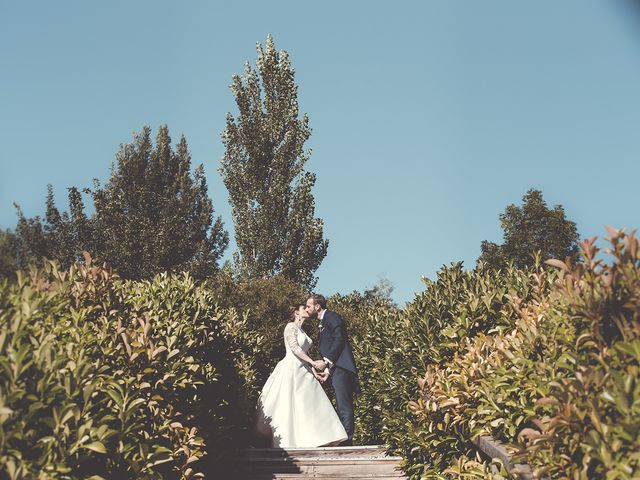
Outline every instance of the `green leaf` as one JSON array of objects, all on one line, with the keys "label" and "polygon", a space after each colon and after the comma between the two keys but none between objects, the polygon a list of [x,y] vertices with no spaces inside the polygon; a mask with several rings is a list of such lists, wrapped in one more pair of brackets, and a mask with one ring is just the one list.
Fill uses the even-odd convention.
[{"label": "green leaf", "polygon": [[85,448],[101,454],[106,454],[106,449],[103,443],[98,441],[96,441],[86,445],[83,445],[83,448]]},{"label": "green leaf", "polygon": [[119,408],[122,408],[123,403],[123,399],[119,392],[109,389],[108,391],[107,389],[107,394],[111,397]]}]

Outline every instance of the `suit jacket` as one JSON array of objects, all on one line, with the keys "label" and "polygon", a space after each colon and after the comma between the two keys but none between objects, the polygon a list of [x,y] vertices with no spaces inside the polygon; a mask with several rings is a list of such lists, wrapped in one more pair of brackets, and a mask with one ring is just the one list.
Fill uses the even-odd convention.
[{"label": "suit jacket", "polygon": [[353,354],[347,338],[346,331],[343,319],[336,313],[326,309],[323,318],[321,321],[321,326],[319,347],[321,355],[332,361],[334,365],[342,368],[351,372],[355,375],[357,380],[357,370]]}]

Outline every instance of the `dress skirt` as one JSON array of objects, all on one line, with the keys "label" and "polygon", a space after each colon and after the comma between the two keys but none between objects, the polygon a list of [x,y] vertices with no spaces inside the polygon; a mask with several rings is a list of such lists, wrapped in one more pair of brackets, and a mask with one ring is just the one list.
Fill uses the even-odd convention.
[{"label": "dress skirt", "polygon": [[286,356],[279,362],[265,384],[259,398],[257,417],[257,430],[262,435],[271,437],[271,443],[273,448],[308,448],[335,445],[347,439],[347,434],[321,384],[313,375],[311,368],[288,350]]}]

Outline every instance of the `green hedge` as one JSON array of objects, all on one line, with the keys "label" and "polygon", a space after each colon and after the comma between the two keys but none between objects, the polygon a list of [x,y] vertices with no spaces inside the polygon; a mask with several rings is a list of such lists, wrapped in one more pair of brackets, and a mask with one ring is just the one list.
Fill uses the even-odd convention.
[{"label": "green hedge", "polygon": [[85,263],[72,266],[69,271],[59,271],[54,263],[18,275],[17,281],[0,283],[0,478],[21,479],[33,478],[96,479],[197,478],[220,467],[224,453],[242,440],[258,389],[253,370],[254,355],[260,341],[233,311],[219,309],[211,292],[196,284],[189,276],[158,276],[150,281],[136,282],[122,281],[106,267],[95,266],[87,256]]},{"label": "green hedge", "polygon": [[359,408],[378,410],[381,421],[361,424],[362,441],[381,440],[405,458],[405,470],[415,478],[504,478],[508,473],[491,473],[490,465],[478,456],[470,440],[479,435],[490,435],[508,444],[518,460],[528,462],[540,476],[555,478],[638,478],[640,474],[640,311],[640,245],[634,235],[612,230],[610,264],[600,261],[593,240],[582,243],[582,259],[576,264],[552,261],[546,270],[540,266],[530,271],[463,271],[459,264],[441,269],[435,281],[427,281],[426,289],[400,313],[375,311],[355,342],[359,364],[365,364],[367,391]]},{"label": "green hedge", "polygon": [[[382,407],[378,400],[389,398],[380,388],[381,383],[378,377],[380,359],[385,358],[386,341],[381,341],[379,334],[382,327],[385,331],[394,323],[400,311],[388,297],[370,290],[363,293],[355,291],[346,295],[335,294],[328,299],[328,307],[342,315],[359,371],[359,378],[362,392],[356,396],[355,406],[355,422],[354,443],[360,445],[372,445],[385,443],[382,433],[383,426]],[[333,393],[330,382],[326,382],[327,392],[333,398]],[[317,322],[311,322],[315,339]]]},{"label": "green hedge", "polygon": [[[470,439],[487,434],[506,443],[515,455],[549,478],[639,478],[640,472],[640,245],[634,235],[611,230],[609,264],[599,259],[593,240],[582,243],[582,260],[574,264],[556,261],[528,270],[464,270],[461,263],[446,267],[402,310],[383,298],[356,294],[332,297],[330,306],[344,315],[360,373],[363,390],[356,403],[356,443],[386,443],[391,452],[404,456],[404,467],[412,478],[506,478],[509,472],[494,468],[478,455]],[[107,268],[95,265],[90,258],[62,272],[52,262],[0,284],[0,479],[159,478],[217,478],[229,451],[246,443],[258,393],[274,363],[279,361],[282,338],[279,313],[298,293],[298,287],[275,280],[237,285],[196,284],[190,277],[160,275],[149,281],[122,281]]]},{"label": "green hedge", "polygon": [[[393,453],[402,455],[405,460],[404,466],[408,474],[416,475],[440,473],[450,465],[454,456],[473,453],[474,448],[468,437],[458,431],[446,436],[421,428],[419,419],[407,408],[419,393],[418,381],[429,365],[442,367],[453,360],[456,352],[464,340],[513,322],[513,313],[507,307],[510,294],[529,299],[535,292],[525,272],[511,269],[498,276],[491,270],[465,271],[459,262],[441,270],[434,281],[425,279],[426,289],[402,310],[379,308],[370,313],[367,325],[361,328],[353,342],[365,390],[358,400],[359,418],[371,418],[372,422],[364,421],[359,425],[358,438],[362,443],[386,443]],[[377,412],[373,416],[363,412]]]}]

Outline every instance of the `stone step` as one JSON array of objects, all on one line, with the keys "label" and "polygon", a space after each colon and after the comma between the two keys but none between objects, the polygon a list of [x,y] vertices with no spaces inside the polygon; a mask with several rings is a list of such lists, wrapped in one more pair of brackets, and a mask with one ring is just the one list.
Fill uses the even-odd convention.
[{"label": "stone step", "polygon": [[244,477],[240,477],[236,480],[299,480],[316,478],[322,480],[397,480],[405,477],[397,475],[376,475],[364,474],[360,475],[356,474],[326,475],[317,475],[307,476],[298,474],[282,473],[276,473],[272,474],[254,475]]},{"label": "stone step", "polygon": [[287,465],[291,464],[300,465],[346,464],[365,464],[369,463],[376,464],[398,464],[402,459],[398,457],[360,458],[354,458],[335,456],[317,456],[295,457],[283,457],[279,458],[269,457],[259,457],[255,456],[249,460],[245,458],[242,462],[258,465]]},{"label": "stone step", "polygon": [[325,480],[343,479],[360,480],[368,479],[383,480],[403,478],[402,472],[399,468],[401,457],[386,456],[383,446],[356,446],[351,447],[289,448],[285,449],[259,448],[246,449],[238,453],[237,462],[239,478],[256,480],[277,479],[285,480],[306,479],[315,478]]},{"label": "stone step", "polygon": [[[324,462],[319,464],[271,464],[251,465],[247,470],[253,473],[284,473],[312,475],[322,474],[327,475],[349,474],[372,475],[392,475],[397,473],[397,463],[373,463],[369,462],[335,463],[328,463]],[[241,469],[246,471],[245,468]]]},{"label": "stone step", "polygon": [[285,449],[279,448],[252,448],[246,449],[240,452],[241,458],[264,457],[306,457],[333,456],[363,458],[379,458],[386,457],[384,446],[374,445],[372,446],[332,447],[304,448],[289,448]]}]

